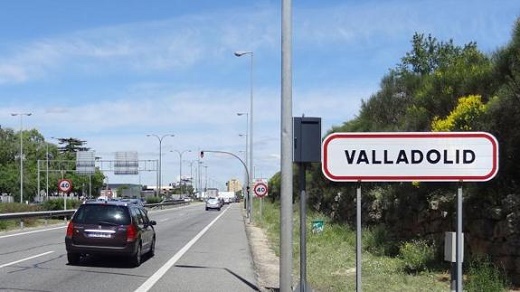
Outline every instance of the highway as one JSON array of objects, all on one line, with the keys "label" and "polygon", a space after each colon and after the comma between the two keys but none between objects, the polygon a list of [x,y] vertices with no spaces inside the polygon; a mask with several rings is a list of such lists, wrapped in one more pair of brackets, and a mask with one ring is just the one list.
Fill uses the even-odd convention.
[{"label": "highway", "polygon": [[64,243],[65,225],[55,225],[44,228],[38,228],[0,234],[0,290],[5,291],[140,291],[258,291],[251,254],[245,230],[240,204],[227,205],[220,211],[205,211],[203,204],[196,203],[187,206],[149,212],[150,219],[158,221],[155,227],[157,234],[156,252],[154,257],[143,259],[142,265],[136,268],[120,258],[105,257],[101,258],[86,258],[77,266],[68,265]]}]

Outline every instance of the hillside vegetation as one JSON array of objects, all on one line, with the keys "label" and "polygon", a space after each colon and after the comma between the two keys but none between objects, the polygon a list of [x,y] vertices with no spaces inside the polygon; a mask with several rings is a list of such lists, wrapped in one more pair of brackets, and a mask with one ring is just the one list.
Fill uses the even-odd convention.
[{"label": "hillside vegetation", "polygon": [[[499,171],[497,176],[487,183],[463,183],[464,203],[465,260],[464,267],[466,272],[470,270],[471,259],[488,258],[493,268],[505,274],[512,283],[520,284],[520,159],[520,21],[513,25],[511,41],[491,54],[482,53],[475,42],[457,46],[453,40],[441,41],[430,35],[416,34],[412,37],[410,51],[382,78],[379,90],[363,102],[358,114],[355,118],[331,129],[326,133],[339,132],[386,132],[479,131],[489,132],[496,137],[499,143]],[[423,242],[435,251],[432,262],[428,266],[442,263],[444,231],[455,231],[457,183],[438,183],[405,182],[401,183],[363,183],[363,228],[385,230],[380,236],[386,245],[377,252],[386,256],[397,256],[402,245],[411,242]],[[337,183],[329,181],[323,176],[320,163],[307,167],[306,179],[309,209],[324,215],[333,223],[355,226],[355,209],[356,185],[351,183]],[[280,174],[270,179],[270,197],[274,202],[280,197]],[[293,198],[298,199],[298,191],[295,186]],[[300,185],[295,175],[294,186]]]}]

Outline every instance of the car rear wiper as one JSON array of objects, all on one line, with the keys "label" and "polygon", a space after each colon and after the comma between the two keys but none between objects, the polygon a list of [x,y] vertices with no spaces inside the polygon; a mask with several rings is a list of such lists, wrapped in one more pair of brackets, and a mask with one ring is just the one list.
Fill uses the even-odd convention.
[{"label": "car rear wiper", "polygon": [[99,221],[95,224],[101,225],[116,226],[120,225],[120,224],[112,222],[106,221]]}]

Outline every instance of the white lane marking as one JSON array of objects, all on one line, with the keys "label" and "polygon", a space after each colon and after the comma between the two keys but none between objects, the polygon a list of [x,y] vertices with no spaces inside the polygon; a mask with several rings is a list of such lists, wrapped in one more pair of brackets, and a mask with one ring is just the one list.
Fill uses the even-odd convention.
[{"label": "white lane marking", "polygon": [[24,232],[11,234],[7,235],[0,236],[0,239],[5,238],[11,237],[18,236],[35,233],[44,232],[48,231],[53,230],[64,228],[67,226],[65,225],[66,226],[61,226],[52,228],[48,228],[36,230]]},{"label": "white lane marking", "polygon": [[0,265],[0,268],[3,268],[9,266],[25,261],[35,258],[43,256],[55,252],[53,251],[49,251],[47,252],[33,256],[26,258],[11,262],[6,264]]},{"label": "white lane marking", "polygon": [[146,292],[150,290],[171,267],[174,266],[177,261],[197,242],[209,229],[218,219],[226,213],[229,208],[227,208],[218,216],[203,229],[178,252],[165,264],[137,289],[133,292]]}]

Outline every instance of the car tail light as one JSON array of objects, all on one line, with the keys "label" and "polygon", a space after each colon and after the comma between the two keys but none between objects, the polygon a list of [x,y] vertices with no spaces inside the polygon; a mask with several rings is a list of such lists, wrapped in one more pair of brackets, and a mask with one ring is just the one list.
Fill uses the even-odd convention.
[{"label": "car tail light", "polygon": [[74,226],[72,221],[71,220],[68,224],[66,233],[66,237],[71,238],[72,238],[73,234]]},{"label": "car tail light", "polygon": [[136,240],[138,236],[137,228],[133,225],[132,224],[127,227],[127,242],[132,242]]}]

